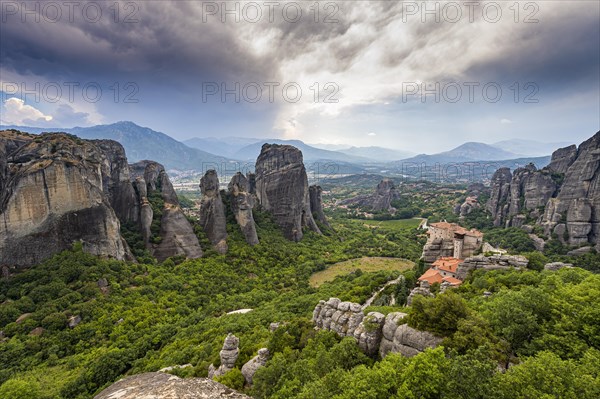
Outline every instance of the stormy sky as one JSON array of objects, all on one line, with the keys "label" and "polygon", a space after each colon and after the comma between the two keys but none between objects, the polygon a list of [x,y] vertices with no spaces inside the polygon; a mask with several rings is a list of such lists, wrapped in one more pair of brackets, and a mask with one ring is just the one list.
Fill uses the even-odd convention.
[{"label": "stormy sky", "polygon": [[161,131],[181,140],[193,137],[228,136],[300,139],[309,143],[372,145],[429,153],[444,150],[466,141],[494,142],[512,138],[579,143],[600,129],[600,1],[449,1],[255,1],[204,2],[200,1],[29,1],[1,1],[0,29],[0,118],[2,123],[48,127],[86,126],[127,120]]}]

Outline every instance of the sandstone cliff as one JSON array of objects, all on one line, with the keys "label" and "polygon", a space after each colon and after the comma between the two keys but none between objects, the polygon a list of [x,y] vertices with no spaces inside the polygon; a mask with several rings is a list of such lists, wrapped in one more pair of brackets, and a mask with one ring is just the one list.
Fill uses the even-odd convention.
[{"label": "sandstone cliff", "polygon": [[[81,242],[84,251],[101,256],[129,260],[134,259],[120,232],[122,222],[139,229],[146,245],[159,260],[176,255],[199,257],[202,253],[192,228],[180,209],[176,194],[162,166],[152,161],[143,161],[129,167],[123,147],[119,143],[108,140],[83,140],[77,137],[60,133],[50,133],[36,136],[16,131],[5,131],[0,133],[0,249],[0,264],[20,267],[33,265],[56,253],[69,248],[76,242]],[[156,242],[150,242],[152,222],[155,215],[148,198],[156,192],[161,199],[160,219]]]},{"label": "sandstone cliff", "polygon": [[259,243],[256,227],[253,215],[253,209],[255,205],[255,196],[252,192],[252,188],[249,180],[242,173],[238,172],[232,179],[228,186],[231,202],[231,208],[237,222],[245,238],[246,242],[250,245],[255,245]]},{"label": "sandstone cliff", "polygon": [[325,216],[323,211],[322,200],[322,188],[317,185],[313,185],[309,187],[310,205],[311,211],[314,218],[326,227],[330,227],[330,226]]},{"label": "sandstone cliff", "polygon": [[226,253],[228,248],[226,240],[227,236],[225,210],[220,193],[219,182],[217,174],[215,170],[208,170],[202,178],[200,183],[200,187],[202,195],[199,222],[212,244],[218,252],[222,254]]},{"label": "sandstone cliff", "polygon": [[374,212],[378,212],[385,211],[391,213],[395,213],[396,209],[390,204],[401,196],[392,180],[385,178],[377,186],[373,194],[365,195],[361,195],[356,197],[341,201],[340,205],[356,205],[360,207],[366,208]]},{"label": "sandstone cliff", "polygon": [[561,240],[573,246],[596,244],[600,249],[600,131],[578,147],[572,146],[560,149],[554,152],[551,162],[546,168],[538,170],[532,165],[517,169],[512,175],[508,169],[499,169],[494,175],[491,182],[491,197],[487,204],[487,209],[492,215],[496,226],[513,226],[518,227],[529,222],[543,225],[547,236],[554,234]]},{"label": "sandstone cliff", "polygon": [[313,321],[317,328],[335,332],[342,337],[348,336],[355,338],[360,348],[367,354],[374,356],[379,353],[383,358],[389,353],[399,353],[408,357],[413,356],[423,351],[428,347],[432,348],[440,344],[442,339],[428,332],[416,330],[400,322],[407,314],[398,312],[391,313],[386,316],[377,312],[371,312],[364,316],[361,305],[354,303],[341,301],[337,298],[331,298],[327,301],[319,301],[313,312]]},{"label": "sandstone cliff", "polygon": [[136,180],[134,185],[137,189],[137,199],[141,229],[144,238],[150,234],[150,226],[154,217],[159,217],[153,213],[148,200],[149,195],[158,195],[162,201],[162,208],[157,210],[161,213],[160,220],[159,243],[154,243],[147,241],[146,244],[156,258],[161,261],[169,257],[182,255],[188,258],[197,258],[202,256],[200,245],[191,225],[181,210],[177,196],[163,166],[153,161],[141,161],[129,166],[132,177]]},{"label": "sandstone cliff", "polygon": [[314,220],[311,212],[307,174],[304,165],[301,151],[290,145],[264,144],[256,163],[256,193],[260,206],[271,213],[287,239],[295,241],[301,240],[303,236],[303,228],[307,228],[316,232],[321,233]]},{"label": "sandstone cliff", "polygon": [[120,234],[120,223],[110,201],[118,202],[121,197],[119,190],[120,184],[112,181],[113,177],[111,170],[118,167],[102,147],[112,145],[119,147],[118,143],[95,143],[64,134],[47,134],[33,136],[13,131],[2,131],[0,135],[0,152],[2,152],[0,190],[0,263],[20,267],[33,265],[57,252],[70,248],[75,241],[81,242],[85,251],[96,255],[121,259],[133,259],[127,246]]}]

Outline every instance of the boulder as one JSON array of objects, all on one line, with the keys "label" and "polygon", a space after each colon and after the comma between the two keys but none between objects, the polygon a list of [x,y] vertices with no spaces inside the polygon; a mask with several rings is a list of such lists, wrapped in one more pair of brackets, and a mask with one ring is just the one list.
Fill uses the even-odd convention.
[{"label": "boulder", "polygon": [[411,306],[413,300],[415,296],[420,295],[428,297],[432,297],[435,296],[431,293],[430,289],[430,285],[428,281],[424,280],[420,282],[420,285],[412,289],[408,297],[407,298],[407,306]]},{"label": "boulder", "polygon": [[572,268],[573,266],[574,265],[570,264],[559,262],[551,262],[553,263],[549,263],[544,266],[544,270],[554,271],[559,270],[563,268]]},{"label": "boulder", "polygon": [[258,369],[266,365],[269,356],[269,352],[267,348],[263,348],[258,350],[258,355],[253,358],[242,366],[241,372],[245,379],[248,384],[252,384],[254,374],[255,374]]},{"label": "boulder", "polygon": [[399,353],[407,357],[412,357],[422,352],[428,348],[434,348],[442,342],[442,338],[436,336],[429,332],[417,330],[405,324],[401,324],[395,331],[391,352],[395,353]]},{"label": "boulder", "polygon": [[456,273],[456,277],[461,280],[465,279],[470,271],[478,269],[491,270],[507,270],[512,267],[517,268],[526,268],[529,262],[527,258],[521,255],[506,255],[497,255],[487,256],[481,255],[469,257],[459,264]]},{"label": "boulder", "polygon": [[81,316],[77,315],[73,315],[75,316],[71,316],[68,320],[68,327],[71,329],[75,328],[78,324],[79,325],[82,320]]}]

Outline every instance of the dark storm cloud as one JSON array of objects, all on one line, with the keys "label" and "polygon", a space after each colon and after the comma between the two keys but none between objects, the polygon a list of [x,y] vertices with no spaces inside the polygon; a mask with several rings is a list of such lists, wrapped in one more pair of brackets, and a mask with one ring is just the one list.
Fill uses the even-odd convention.
[{"label": "dark storm cloud", "polygon": [[122,15],[117,23],[109,8],[114,3],[99,3],[104,10],[102,19],[96,23],[76,12],[73,24],[65,16],[56,23],[52,23],[43,18],[37,24],[30,15],[26,23],[22,23],[21,15],[8,15],[2,25],[1,66],[6,69],[43,76],[49,79],[76,77],[80,79],[101,78],[113,79],[121,76],[179,81],[199,77],[206,80],[225,79],[235,76],[254,77],[270,74],[271,63],[255,58],[237,43],[234,30],[227,29],[220,23],[202,23],[197,2],[181,2],[171,3],[151,1],[147,2],[135,2],[139,7],[135,14],[136,22],[125,22]]},{"label": "dark storm cloud", "polygon": [[[233,22],[230,14],[226,23],[221,22],[222,14],[208,15],[201,1],[136,1],[138,8],[133,16],[138,22],[125,23],[127,1],[120,2],[120,20],[115,23],[111,2],[97,2],[103,7],[103,19],[94,23],[76,13],[73,23],[64,18],[56,23],[23,23],[20,15],[7,17],[0,26],[0,81],[22,76],[23,80],[98,82],[107,90],[114,82],[139,84],[139,104],[104,101],[87,108],[71,103],[69,109],[56,107],[51,113],[58,120],[94,120],[94,111],[110,120],[133,119],[143,124],[166,130],[175,123],[189,136],[201,132],[225,131],[229,134],[272,135],[276,119],[288,123],[292,129],[302,129],[300,118],[303,112],[317,121],[321,112],[316,104],[263,103],[253,104],[222,103],[219,96],[210,104],[202,103],[202,82],[246,82],[290,81],[319,82],[334,81],[340,85],[339,111],[329,113],[328,126],[334,126],[336,115],[344,115],[352,127],[353,108],[397,101],[403,95],[399,83],[407,80],[442,81],[451,80],[512,83],[533,81],[538,83],[550,101],[558,99],[557,92],[577,87],[569,93],[598,91],[598,79],[600,36],[598,18],[600,11],[598,2],[539,2],[539,24],[513,23],[510,11],[505,10],[505,18],[497,24],[477,19],[473,24],[463,19],[457,23],[409,14],[405,3],[398,1],[337,1],[334,8],[323,8],[331,2],[320,2],[319,18],[315,21],[313,2],[301,2],[303,17],[296,23],[283,18],[281,6],[275,11],[273,22],[264,13],[259,23]],[[498,119],[506,117],[511,108],[497,109]],[[309,128],[314,134],[323,135],[316,121]],[[451,114],[465,116],[473,107],[468,107]],[[332,11],[333,24],[323,21]],[[211,3],[222,8],[223,1]],[[40,106],[45,115],[51,111]],[[481,14],[481,5],[474,12]]]},{"label": "dark storm cloud", "polygon": [[600,25],[598,21],[600,2],[589,2],[585,5],[579,2],[579,11],[561,13],[541,18],[539,23],[533,24],[529,29],[517,31],[515,35],[507,32],[514,44],[510,47],[494,56],[477,62],[465,72],[466,76],[476,77],[482,80],[502,82],[528,81],[535,82],[542,88],[549,91],[581,89],[580,86],[598,90],[600,75]]}]

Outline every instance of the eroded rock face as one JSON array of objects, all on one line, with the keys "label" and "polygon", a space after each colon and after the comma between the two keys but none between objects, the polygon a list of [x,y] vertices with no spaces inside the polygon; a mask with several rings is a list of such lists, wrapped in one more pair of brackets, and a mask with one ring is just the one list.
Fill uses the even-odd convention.
[{"label": "eroded rock face", "polygon": [[[112,184],[113,175],[107,172],[116,167],[100,145],[65,134],[45,134],[38,137],[11,131],[0,133],[0,150],[4,155],[1,162],[0,211],[0,264],[21,267],[34,265],[56,253],[70,248],[74,242],[81,242],[84,251],[97,255],[121,260],[133,258],[120,233],[120,222],[111,205],[111,199],[121,198],[119,192],[110,193],[110,188],[121,187],[118,183]],[[123,148],[116,142],[110,146]]]},{"label": "eroded rock face", "polygon": [[253,194],[249,179],[245,177],[242,173],[238,172],[233,176],[231,181],[228,186],[228,190],[231,198],[231,207],[237,222],[245,238],[246,242],[250,245],[255,245],[259,243],[256,227],[253,215],[253,209],[255,205],[255,195]]},{"label": "eroded rock face", "polygon": [[376,312],[371,312],[365,316],[363,313],[361,305],[349,302],[342,302],[337,298],[331,298],[327,301],[320,301],[313,313],[313,320],[318,328],[328,330],[335,332],[342,337],[354,337],[362,351],[370,355],[376,354],[379,347],[379,343],[381,339],[381,329],[384,316],[380,313]]},{"label": "eroded rock face", "polygon": [[239,355],[239,338],[232,334],[228,334],[224,341],[222,349],[220,352],[220,356],[221,364],[217,369],[212,364],[209,366],[208,377],[211,378],[217,377],[225,374],[234,368],[236,362]]},{"label": "eroded rock face", "polygon": [[313,217],[322,224],[327,227],[331,227],[330,226],[325,216],[323,211],[322,198],[322,188],[317,185],[313,185],[309,187],[310,207]]},{"label": "eroded rock face", "polygon": [[379,353],[382,358],[391,353],[399,353],[406,357],[412,357],[422,352],[428,348],[434,348],[441,343],[442,338],[437,337],[430,332],[417,330],[405,324],[399,324],[407,314],[403,313],[395,312],[386,316],[383,328],[383,335],[380,346]]},{"label": "eroded rock face", "polygon": [[[191,225],[182,211],[174,189],[163,166],[153,161],[141,161],[130,166],[130,172],[136,188],[138,207],[140,213],[139,218],[142,234],[147,243],[147,246],[158,260],[162,261],[170,257],[182,255],[188,258],[197,258],[202,256],[200,245]],[[154,216],[148,201],[148,195],[159,193],[164,204],[160,221],[160,243],[156,244],[148,242],[152,220]]]},{"label": "eroded rock face", "polygon": [[494,226],[501,226],[508,211],[507,201],[510,191],[510,184],[512,179],[512,175],[509,168],[500,168],[493,174],[491,181],[491,196],[485,208],[491,213],[494,220]]},{"label": "eroded rock face", "polygon": [[113,384],[94,397],[94,399],[140,399],[144,398],[161,399],[251,399],[250,397],[237,392],[219,383],[209,379],[203,378],[187,378],[183,379],[173,375],[159,372],[145,373],[127,377]]},{"label": "eroded rock face", "polygon": [[136,222],[139,220],[139,209],[137,205],[135,190],[131,183],[131,178],[126,155],[123,147],[117,142],[110,140],[93,140],[92,142],[101,148],[106,155],[107,159],[103,166],[103,189],[108,198],[110,203],[118,218],[123,222],[129,221]]},{"label": "eroded rock face", "polygon": [[492,214],[496,226],[519,226],[528,218],[545,227],[545,234],[549,236],[556,232],[561,240],[572,246],[591,244],[600,247],[600,131],[578,147],[572,146],[555,151],[550,164],[542,170],[536,170],[530,166],[516,170],[513,176],[509,178],[510,172],[506,169],[499,169],[492,179],[491,187],[492,193],[486,209]]},{"label": "eroded rock face", "polygon": [[327,301],[320,301],[313,313],[313,321],[317,328],[333,331],[342,337],[350,336],[355,338],[362,351],[369,355],[373,356],[379,353],[383,358],[389,353],[400,353],[405,356],[414,356],[429,347],[433,348],[441,343],[442,339],[428,332],[420,331],[399,323],[408,314],[399,312],[391,313],[386,316],[377,312],[370,312],[365,317],[359,304],[341,301],[337,298],[331,298]]},{"label": "eroded rock face", "polygon": [[401,197],[393,181],[386,178],[381,181],[377,186],[374,193],[369,195],[362,195],[339,202],[342,205],[349,205],[351,204],[370,209],[375,212],[384,211],[391,213],[395,213],[396,209],[392,207],[391,202]]},{"label": "eroded rock face", "polygon": [[521,255],[495,255],[489,256],[479,255],[466,258],[463,263],[459,264],[456,273],[456,277],[461,280],[465,279],[470,271],[477,269],[496,270],[508,269],[512,267],[517,268],[526,268],[529,262],[527,258]]},{"label": "eroded rock face", "polygon": [[227,236],[226,222],[224,205],[221,197],[218,177],[215,170],[210,170],[205,173],[201,180],[200,185],[202,196],[200,212],[200,218],[199,222],[206,233],[209,239],[217,251],[222,254],[226,253],[228,248],[226,240]]},{"label": "eroded rock face", "polygon": [[555,151],[552,155],[551,161],[547,168],[557,173],[566,173],[569,168],[577,158],[577,145],[571,145],[571,146],[559,149]]},{"label": "eroded rock face", "polygon": [[407,298],[407,305],[411,307],[414,297],[419,295],[428,297],[432,297],[434,296],[432,292],[430,290],[430,286],[429,282],[424,280],[425,281],[421,281],[419,285],[412,289],[408,297]]},{"label": "eroded rock face", "polygon": [[245,379],[248,384],[252,384],[254,375],[258,369],[265,366],[268,360],[269,354],[269,350],[266,348],[262,348],[258,350],[258,355],[253,358],[242,366],[241,372]]},{"label": "eroded rock face", "polygon": [[260,206],[271,213],[287,239],[299,242],[303,236],[303,228],[307,228],[316,232],[321,233],[314,220],[311,211],[307,176],[301,151],[290,145],[264,144],[256,163],[256,193]]}]

